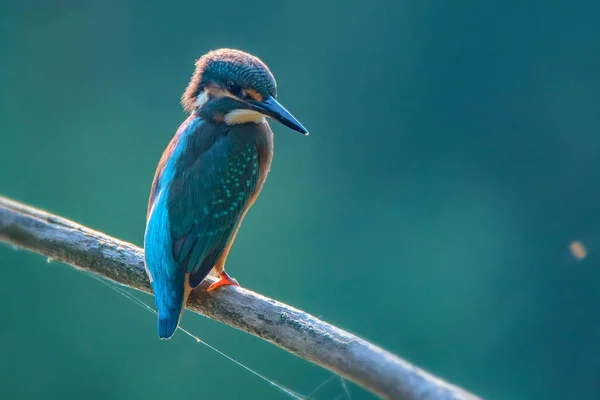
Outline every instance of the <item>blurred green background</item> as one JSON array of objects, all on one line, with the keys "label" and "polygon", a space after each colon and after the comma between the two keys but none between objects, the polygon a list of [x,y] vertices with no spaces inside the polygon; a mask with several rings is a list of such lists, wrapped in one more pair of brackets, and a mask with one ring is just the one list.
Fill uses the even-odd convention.
[{"label": "blurred green background", "polygon": [[[2,1],[0,10],[0,194],[49,210],[137,245],[142,245],[147,199],[154,170],[164,148],[185,116],[178,102],[192,72],[194,60],[212,48],[235,47],[252,53],[266,61],[278,80],[280,101],[312,132],[307,138],[274,124],[277,151],[265,189],[245,221],[228,260],[228,269],[244,286],[307,311],[398,354],[440,376],[489,399],[600,399],[600,272],[598,267],[600,180],[600,31],[598,2],[536,1],[527,2],[323,1],[182,2],[41,0],[28,2]],[[248,398],[281,399],[286,395],[180,333],[168,342],[158,341],[154,316],[85,274],[31,253],[0,245],[0,399]],[[224,352],[295,391],[308,394],[331,374],[265,342],[188,312],[182,325]],[[315,399],[334,399],[344,393],[338,380],[317,391]],[[589,252],[579,261],[569,252],[569,243],[579,239]],[[371,395],[350,383],[352,399],[372,399]],[[153,306],[151,296],[137,295]]]}]

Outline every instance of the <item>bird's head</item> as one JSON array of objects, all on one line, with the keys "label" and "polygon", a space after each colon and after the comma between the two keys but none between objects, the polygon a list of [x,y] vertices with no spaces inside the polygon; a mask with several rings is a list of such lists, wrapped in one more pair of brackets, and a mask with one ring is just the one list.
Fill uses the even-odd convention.
[{"label": "bird's head", "polygon": [[197,112],[200,116],[232,125],[244,123],[258,123],[263,121],[265,117],[270,117],[290,128],[304,134],[309,133],[276,99],[277,95],[275,79],[266,65],[256,57],[241,51],[229,49],[220,49],[209,52],[196,61],[196,69],[187,88],[182,97],[182,105],[187,112]]}]

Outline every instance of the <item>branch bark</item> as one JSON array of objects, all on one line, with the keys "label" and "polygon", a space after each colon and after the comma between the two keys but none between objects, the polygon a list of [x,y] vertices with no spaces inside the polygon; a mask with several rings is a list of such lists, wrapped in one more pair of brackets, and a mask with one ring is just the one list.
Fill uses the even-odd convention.
[{"label": "branch bark", "polygon": [[[477,397],[422,370],[394,355],[364,340],[292,307],[243,288],[234,287],[209,293],[205,290],[214,280],[209,276],[199,288],[192,293],[187,304],[188,309],[266,340],[294,354],[344,377],[385,398],[406,400],[421,399],[453,399],[476,400]],[[63,218],[0,196],[0,240],[41,254],[110,279],[115,282],[152,294],[143,263],[143,250],[129,243],[121,241]]]}]

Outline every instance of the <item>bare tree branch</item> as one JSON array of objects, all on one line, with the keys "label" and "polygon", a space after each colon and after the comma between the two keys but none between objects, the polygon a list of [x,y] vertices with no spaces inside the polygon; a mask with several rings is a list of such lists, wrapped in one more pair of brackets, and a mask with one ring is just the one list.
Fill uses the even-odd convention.
[{"label": "bare tree branch", "polygon": [[[385,398],[410,400],[417,399],[460,399],[477,400],[476,396],[433,376],[390,353],[353,335],[297,309],[246,289],[233,287],[209,293],[205,289],[214,280],[209,276],[199,288],[193,292],[187,305],[190,310],[264,339],[294,354],[340,375]],[[0,240],[44,255],[110,279],[120,284],[149,293],[151,289],[143,265],[143,250],[129,243],[123,242],[65,219],[8,199],[0,197]]]}]

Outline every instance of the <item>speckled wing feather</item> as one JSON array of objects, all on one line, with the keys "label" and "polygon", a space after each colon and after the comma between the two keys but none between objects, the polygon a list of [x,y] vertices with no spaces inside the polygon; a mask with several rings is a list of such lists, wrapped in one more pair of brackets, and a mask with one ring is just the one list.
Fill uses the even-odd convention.
[{"label": "speckled wing feather", "polygon": [[256,188],[259,174],[258,150],[254,143],[224,134],[207,139],[215,141],[207,150],[205,145],[203,151],[184,169],[184,173],[175,177],[169,191],[167,206],[173,243],[173,257],[186,272],[192,275],[193,286],[199,284],[210,271],[228,243]]}]

